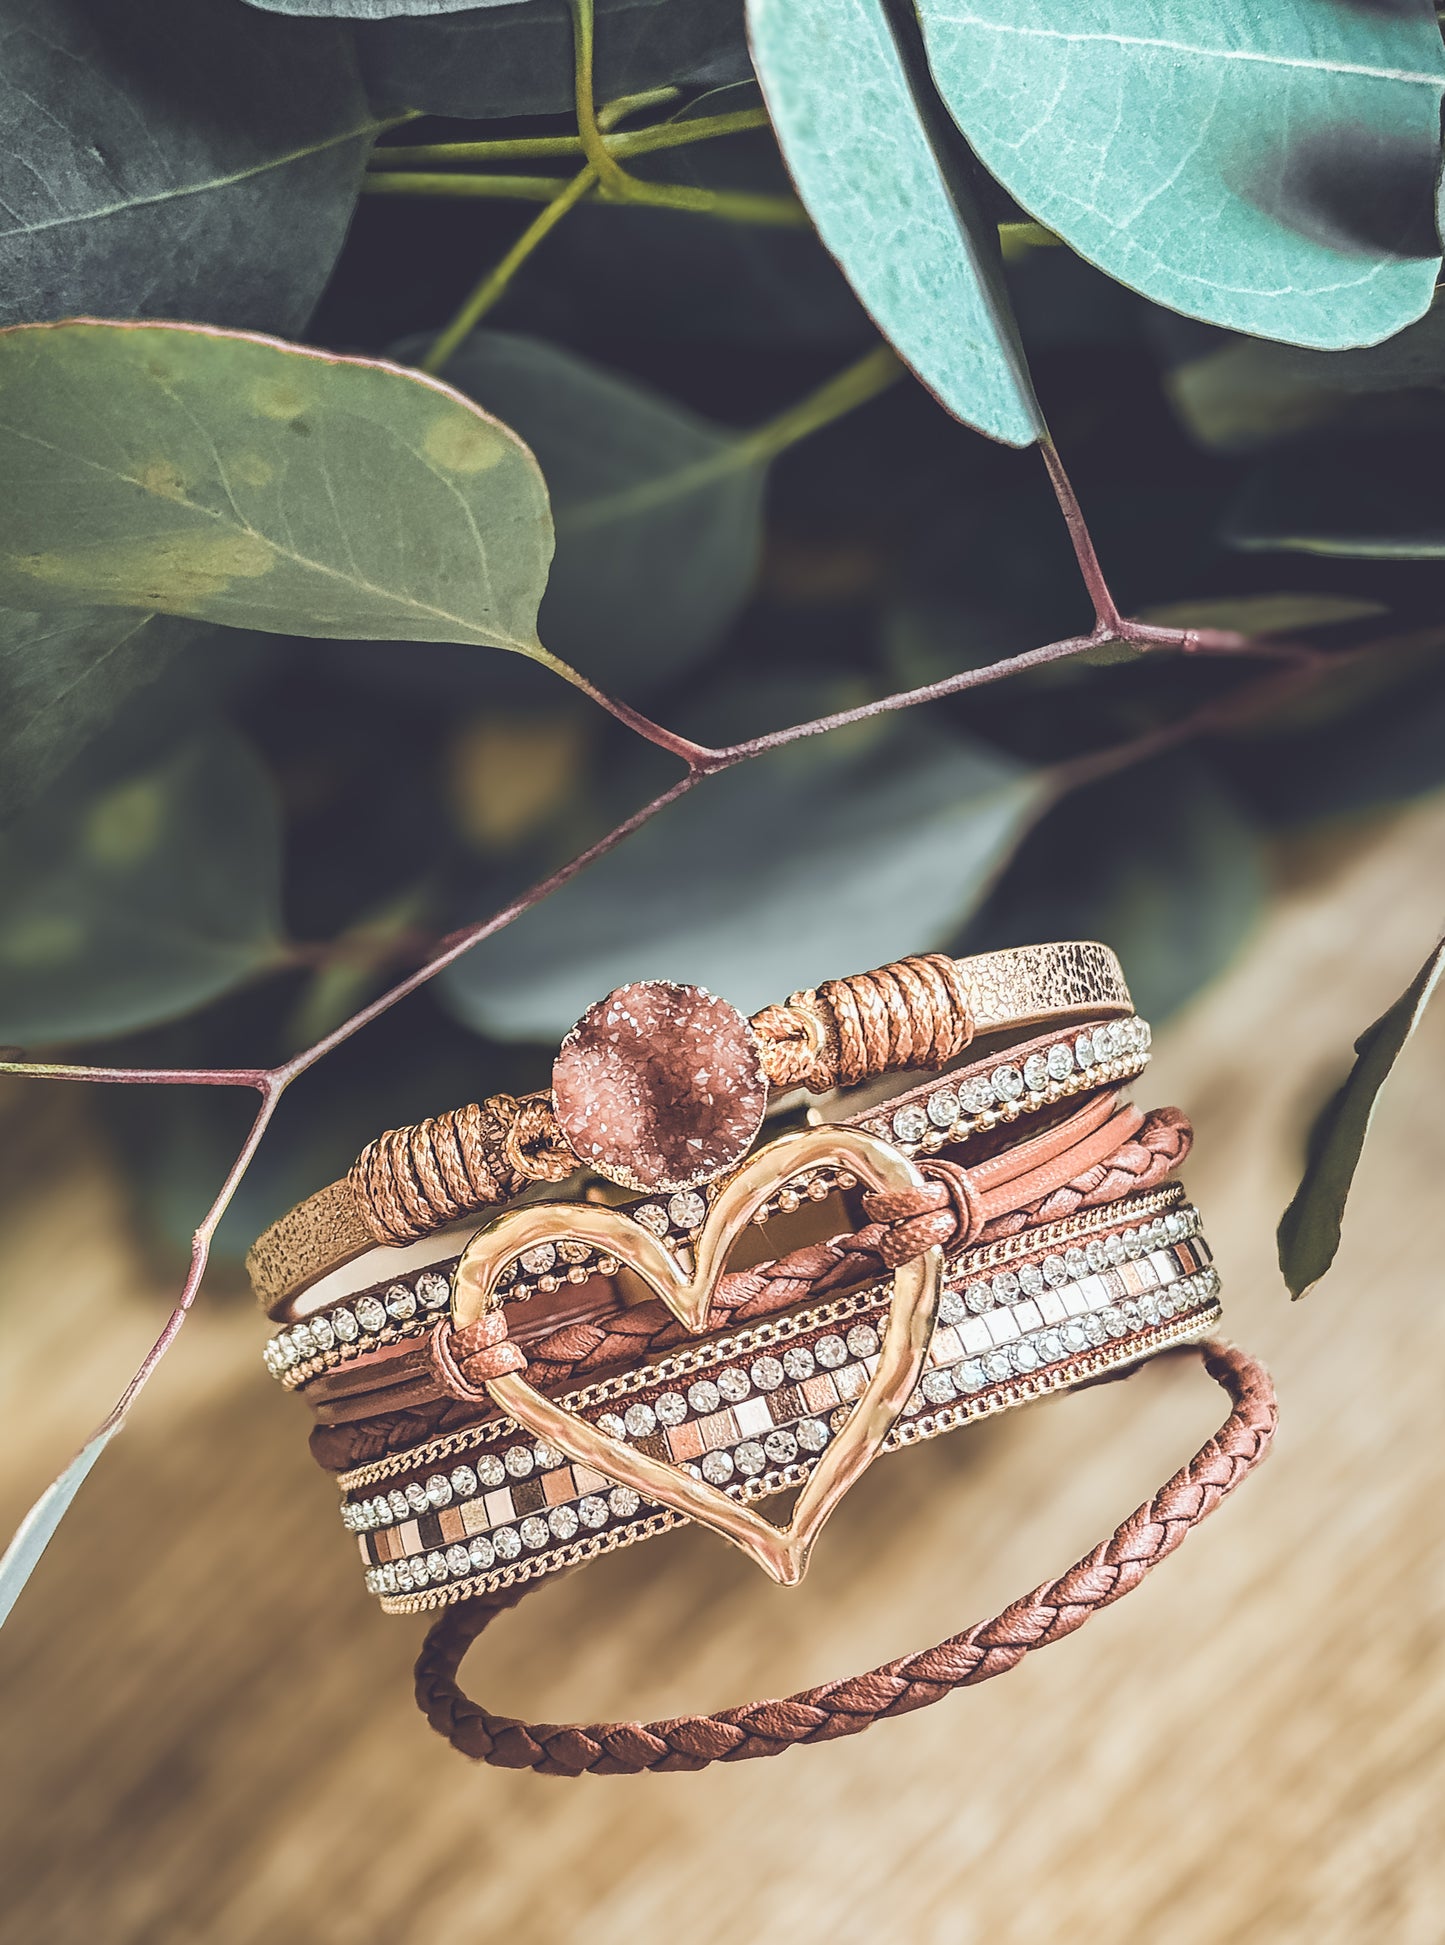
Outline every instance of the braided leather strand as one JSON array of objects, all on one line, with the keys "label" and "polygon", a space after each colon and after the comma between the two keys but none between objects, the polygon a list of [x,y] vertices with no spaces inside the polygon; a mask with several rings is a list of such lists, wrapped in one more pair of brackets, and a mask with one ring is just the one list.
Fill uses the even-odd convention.
[{"label": "braided leather strand", "polygon": [[430,1725],[463,1754],[493,1765],[567,1776],[701,1769],[716,1761],[738,1761],[778,1755],[789,1748],[861,1733],[878,1721],[934,1704],[952,1692],[1008,1672],[1029,1653],[1063,1638],[1134,1588],[1260,1463],[1269,1446],[1278,1417],[1272,1383],[1262,1365],[1234,1347],[1215,1342],[1198,1347],[1209,1373],[1230,1394],[1234,1409],[1214,1437],[1107,1540],[1053,1581],[940,1645],[884,1664],[863,1675],[710,1714],[604,1725],[531,1724],[493,1714],[463,1694],[456,1679],[462,1659],[478,1634],[537,1583],[529,1583],[449,1609],[428,1633],[416,1667],[416,1698]]}]

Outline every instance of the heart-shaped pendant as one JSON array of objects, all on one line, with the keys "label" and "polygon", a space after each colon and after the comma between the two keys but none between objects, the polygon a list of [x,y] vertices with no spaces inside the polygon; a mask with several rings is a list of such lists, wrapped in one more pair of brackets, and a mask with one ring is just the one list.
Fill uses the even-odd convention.
[{"label": "heart-shaped pendant", "polygon": [[[520,1372],[488,1379],[486,1389],[497,1404],[535,1437],[582,1464],[722,1534],[755,1559],[779,1584],[794,1585],[803,1577],[813,1544],[833,1510],[878,1453],[921,1376],[936,1318],[943,1256],[937,1247],[895,1269],[893,1293],[876,1367],[844,1423],[802,1486],[788,1524],[779,1527],[725,1492],[608,1434],[537,1390]],[[806,1169],[829,1165],[847,1169],[875,1190],[921,1188],[925,1179],[911,1161],[882,1139],[855,1128],[823,1125],[780,1137],[737,1171],[717,1192],[695,1247],[695,1266],[689,1274],[661,1241],[620,1210],[596,1205],[541,1204],[504,1213],[471,1240],[458,1266],[453,1287],[453,1318],[458,1329],[473,1324],[502,1301],[495,1284],[508,1263],[538,1243],[576,1240],[594,1244],[642,1277],[690,1331],[706,1330],[714,1290],[732,1245],[770,1196]]]}]

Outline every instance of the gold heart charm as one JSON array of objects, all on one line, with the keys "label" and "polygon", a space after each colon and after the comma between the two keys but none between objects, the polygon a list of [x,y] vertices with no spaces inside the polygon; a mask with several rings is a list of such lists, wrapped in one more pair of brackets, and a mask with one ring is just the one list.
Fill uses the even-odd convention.
[{"label": "gold heart charm", "polygon": [[[878,1453],[921,1376],[936,1317],[943,1254],[935,1247],[897,1269],[877,1369],[801,1489],[788,1525],[779,1527],[716,1487],[617,1439],[535,1389],[520,1372],[489,1379],[485,1388],[498,1405],[536,1438],[566,1453],[569,1458],[713,1529],[747,1552],[780,1584],[793,1585],[802,1579],[812,1547],[830,1514]],[[453,1318],[458,1329],[474,1323],[502,1302],[495,1282],[508,1263],[536,1243],[576,1240],[592,1243],[640,1275],[692,1332],[706,1329],[713,1292],[733,1243],[774,1191],[805,1169],[828,1165],[849,1169],[873,1189],[919,1188],[925,1180],[911,1161],[886,1142],[859,1129],[824,1125],[780,1137],[729,1178],[708,1211],[690,1275],[658,1239],[622,1211],[596,1205],[537,1205],[504,1213],[472,1239],[459,1264],[453,1288]]]}]

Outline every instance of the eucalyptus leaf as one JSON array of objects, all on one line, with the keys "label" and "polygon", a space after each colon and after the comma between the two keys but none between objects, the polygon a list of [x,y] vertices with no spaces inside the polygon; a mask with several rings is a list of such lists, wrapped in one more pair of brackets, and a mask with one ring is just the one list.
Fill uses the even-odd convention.
[{"label": "eucalyptus leaf", "polygon": [[448,387],[397,367],[209,330],[80,322],[0,331],[0,600],[28,608],[86,603],[157,610],[272,632],[489,644],[545,659],[534,626],[553,541],[541,472],[519,439]]},{"label": "eucalyptus leaf", "polygon": [[[360,20],[354,30],[364,78],[375,106],[385,112],[408,109],[472,120],[570,112],[574,104],[572,24],[566,0],[520,0],[520,4],[495,4],[421,18]],[[732,82],[748,75],[741,0],[595,0],[594,92],[599,102],[675,84]]]},{"label": "eucalyptus leaf", "polygon": [[136,690],[154,679],[195,633],[193,624],[167,617],[104,608],[31,612],[0,609],[0,829],[27,808],[98,732],[109,726],[119,705]]},{"label": "eucalyptus leaf", "polygon": [[0,0],[0,324],[81,313],[181,318],[296,333],[309,317],[340,250],[359,190],[367,147],[380,124],[367,102],[349,36],[337,26],[279,20],[226,0],[128,0],[120,8],[83,0]]},{"label": "eucalyptus leaf", "polygon": [[101,1427],[26,1513],[0,1560],[0,1627],[5,1622],[43,1554],[96,1461],[122,1424],[118,1419]]},{"label": "eucalyptus leaf", "polygon": [[747,0],[754,62],[780,146],[802,200],[822,237],[880,330],[949,411],[993,438],[1024,447],[1045,433],[1003,290],[996,232],[984,223],[958,173],[946,162],[914,88],[882,0]]},{"label": "eucalyptus leaf", "polygon": [[911,724],[862,738],[838,736],[785,749],[709,779],[560,891],[467,955],[442,977],[443,998],[459,1019],[500,1039],[550,1039],[564,1031],[597,995],[633,978],[667,978],[707,985],[747,1011],[832,975],[859,970],[942,941],[972,909],[1046,799],[1041,775],[992,749]]},{"label": "eucalyptus leaf", "polygon": [[248,0],[248,4],[268,12],[306,18],[357,21],[424,18],[518,4],[521,0]]},{"label": "eucalyptus leaf", "polygon": [[231,731],[215,731],[195,739],[158,766],[92,792],[67,787],[43,799],[0,840],[0,1043],[30,1045],[118,1033],[171,1017],[212,999],[276,960],[280,949],[280,822],[269,779],[248,745]]},{"label": "eucalyptus leaf", "polygon": [[1400,998],[1363,1032],[1355,1044],[1356,1060],[1344,1084],[1325,1106],[1310,1132],[1306,1171],[1279,1225],[1277,1238],[1281,1270],[1294,1299],[1305,1296],[1328,1270],[1338,1250],[1345,1207],[1382,1090],[1408,1040],[1414,1032],[1445,968],[1445,943],[1439,943]]},{"label": "eucalyptus leaf", "polygon": [[[761,548],[762,501],[768,465],[734,433],[708,423],[658,394],[539,338],[475,331],[448,363],[447,380],[526,439],[543,471],[552,505],[558,543],[541,609],[541,631],[550,648],[602,686],[632,690],[691,667],[727,634],[752,585]],[[398,348],[404,357],[418,356],[420,341]]]},{"label": "eucalyptus leaf", "polygon": [[1228,510],[1222,535],[1228,544],[1243,551],[1300,553],[1351,558],[1422,560],[1445,558],[1445,482],[1439,467],[1440,428],[1432,431],[1302,440],[1261,465],[1244,484]]},{"label": "eucalyptus leaf", "polygon": [[1286,592],[1226,595],[1192,601],[1169,602],[1140,610],[1138,618],[1156,626],[1192,629],[1208,628],[1230,630],[1251,636],[1267,636],[1335,626],[1387,614],[1387,607],[1377,601],[1327,592]]},{"label": "eucalyptus leaf", "polygon": [[1026,210],[1086,258],[1157,303],[1216,324],[1310,346],[1333,347],[1374,343],[1421,316],[1430,303],[1441,257],[1433,219],[1445,53],[1427,0],[1271,0],[1217,0],[1182,7],[1174,0],[991,0],[917,0],[930,63],[939,91],[976,154]]}]

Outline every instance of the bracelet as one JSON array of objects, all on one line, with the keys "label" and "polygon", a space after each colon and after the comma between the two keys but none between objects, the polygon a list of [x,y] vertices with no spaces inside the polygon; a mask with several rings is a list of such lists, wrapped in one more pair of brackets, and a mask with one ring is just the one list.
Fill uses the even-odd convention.
[{"label": "bracelet", "polygon": [[[1071,1225],[1050,1225],[993,1248],[986,1281],[979,1252],[968,1252],[946,1276],[923,1370],[880,1448],[888,1452],[1135,1362],[1218,1324],[1218,1282],[1197,1218],[1177,1185],[1151,1197],[1130,1197]],[[485,1423],[346,1475],[342,1523],[358,1536],[368,1587],[392,1613],[439,1606],[537,1577],[678,1525],[684,1517],[617,1479],[615,1457],[605,1475],[526,1435],[515,1420],[493,1414]],[[595,1424],[607,1437],[681,1469],[747,1504],[805,1482],[877,1372],[889,1305],[889,1285],[877,1282],[861,1291],[631,1369],[556,1400],[561,1409]]]},{"label": "bracelet", "polygon": [[866,1730],[885,1716],[902,1715],[1010,1670],[1030,1652],[1071,1634],[1098,1611],[1134,1589],[1264,1458],[1273,1435],[1277,1413],[1273,1390],[1264,1368],[1236,1348],[1214,1342],[1199,1346],[1207,1371],[1229,1394],[1234,1408],[1217,1433],[1156,1494],[1063,1575],[984,1621],[933,1648],[883,1664],[862,1676],[822,1684],[785,1698],[643,1724],[537,1725],[495,1715],[461,1693],[456,1677],[467,1648],[498,1613],[517,1604],[533,1583],[523,1580],[444,1613],[427,1637],[415,1671],[416,1702],[433,1728],[463,1754],[496,1766],[567,1776],[701,1769],[711,1763],[776,1755],[795,1745],[828,1741]]},{"label": "bracelet", "polygon": [[499,1096],[379,1137],[364,1150],[347,1177],[307,1199],[258,1238],[246,1260],[258,1298],[275,1314],[333,1269],[375,1248],[412,1242],[478,1210],[507,1203],[536,1181],[559,1182],[583,1166],[642,1193],[691,1191],[741,1161],[760,1130],[770,1088],[824,1092],[905,1067],[942,1068],[978,1034],[1032,1025],[1062,1016],[1128,1013],[1129,995],[1114,954],[1099,944],[1073,943],[1013,949],[961,961],[929,954],[793,995],[785,1005],[766,1007],[750,1020],[702,989],[653,980],[622,987],[589,1010],[566,1037],[554,1065],[551,1095]]}]

